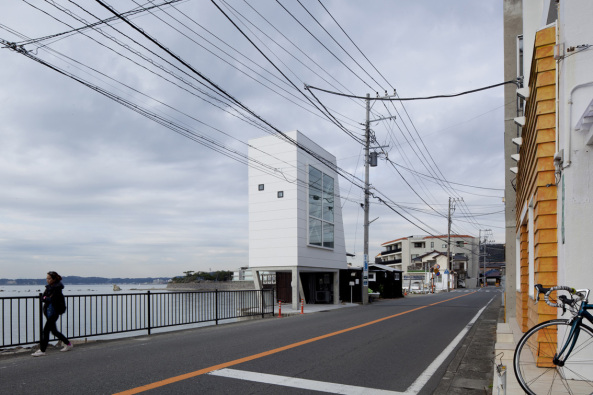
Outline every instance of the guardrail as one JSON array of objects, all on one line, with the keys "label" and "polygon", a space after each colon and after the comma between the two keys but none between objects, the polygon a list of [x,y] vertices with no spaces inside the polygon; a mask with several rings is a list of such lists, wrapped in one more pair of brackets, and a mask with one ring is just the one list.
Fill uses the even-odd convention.
[{"label": "guardrail", "polygon": [[[139,293],[80,295],[66,295],[67,310],[57,322],[58,329],[69,339],[73,339],[145,330],[150,335],[153,329],[210,322],[218,325],[220,321],[257,316],[274,315],[274,290],[262,290],[178,292]],[[0,347],[10,347],[39,343],[45,319],[42,312],[42,294],[36,297],[0,297]],[[51,341],[56,340],[52,335]]]}]

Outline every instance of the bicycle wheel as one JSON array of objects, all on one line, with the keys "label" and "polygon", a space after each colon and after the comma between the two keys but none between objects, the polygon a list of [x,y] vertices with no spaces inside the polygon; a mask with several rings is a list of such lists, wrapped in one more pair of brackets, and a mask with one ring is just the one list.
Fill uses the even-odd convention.
[{"label": "bicycle wheel", "polygon": [[593,330],[587,326],[582,325],[577,341],[569,357],[562,366],[557,366],[552,360],[559,347],[564,345],[569,334],[571,327],[566,319],[555,319],[538,324],[525,333],[517,345],[514,356],[514,370],[518,381],[525,392],[532,395],[537,394],[593,394]]}]

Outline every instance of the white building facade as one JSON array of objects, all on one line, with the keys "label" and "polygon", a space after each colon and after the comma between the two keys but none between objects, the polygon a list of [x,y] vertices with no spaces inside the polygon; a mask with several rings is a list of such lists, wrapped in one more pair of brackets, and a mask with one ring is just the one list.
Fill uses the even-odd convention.
[{"label": "white building facade", "polygon": [[302,298],[307,303],[339,303],[339,270],[347,268],[344,234],[340,201],[338,195],[338,177],[335,171],[336,158],[297,130],[286,134],[287,138],[271,136],[250,140],[249,155],[250,162],[248,179],[249,191],[249,264],[257,288],[261,287],[259,280],[262,272],[275,272],[278,299],[297,308]]}]

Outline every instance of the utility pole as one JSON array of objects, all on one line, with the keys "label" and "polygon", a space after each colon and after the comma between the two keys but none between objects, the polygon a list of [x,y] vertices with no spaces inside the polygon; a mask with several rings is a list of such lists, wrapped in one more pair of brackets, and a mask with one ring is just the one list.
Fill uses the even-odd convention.
[{"label": "utility pole", "polygon": [[[448,220],[448,228],[447,251],[447,268],[449,272],[447,276],[451,276],[452,269],[451,254],[451,247],[450,243],[451,233],[452,215],[455,210],[455,201],[463,201],[463,198],[453,198],[449,197]],[[449,277],[448,277],[447,282],[447,292],[450,292],[449,285]]]},{"label": "utility pole", "polygon": [[[363,248],[364,260],[362,286],[362,297],[363,305],[368,304],[368,271],[369,249],[369,208],[370,187],[369,178],[369,167],[371,163],[370,152],[371,135],[370,124],[372,122],[388,119],[395,119],[395,116],[388,117],[372,120],[370,118],[370,113],[371,107],[370,100],[370,94],[366,94],[366,109],[365,132],[365,178],[364,201],[364,235]],[[387,95],[384,97],[392,97]]]},{"label": "utility pole", "polygon": [[449,273],[447,276],[447,292],[451,291],[450,290],[449,284],[450,280],[449,279],[451,275],[452,270],[451,261],[450,248],[451,226],[451,221],[452,223],[451,216],[452,200],[450,196],[449,198],[448,213],[448,229],[447,250],[447,269]]},{"label": "utility pole", "polygon": [[[495,240],[491,240],[492,234],[492,229],[487,229],[483,230],[484,232],[484,239],[482,243],[482,231],[480,228],[479,235],[480,239],[479,250],[480,251],[479,258],[483,256],[484,257],[483,262],[483,266],[482,283],[485,288],[486,284],[486,244],[490,242]],[[480,263],[478,260],[478,267]]]},{"label": "utility pole", "polygon": [[[482,230],[480,228],[479,233],[479,246],[478,265],[478,269],[480,266],[482,254],[482,239],[481,234]],[[483,271],[482,276],[482,288],[484,285],[484,281],[485,271]],[[480,276],[478,276],[478,282],[481,281],[479,280]]]},{"label": "utility pole", "polygon": [[363,247],[364,253],[364,260],[362,284],[362,299],[363,305],[368,304],[368,256],[369,252],[368,248],[369,238],[369,167],[370,131],[370,94],[366,94],[366,110],[365,133],[365,179],[364,202],[364,243]]}]

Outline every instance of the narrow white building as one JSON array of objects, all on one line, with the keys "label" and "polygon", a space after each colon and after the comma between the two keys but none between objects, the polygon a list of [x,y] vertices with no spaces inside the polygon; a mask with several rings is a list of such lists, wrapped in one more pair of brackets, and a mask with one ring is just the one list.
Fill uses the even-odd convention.
[{"label": "narrow white building", "polygon": [[290,304],[296,309],[303,298],[306,303],[339,303],[339,270],[347,267],[343,225],[337,174],[335,170],[336,158],[297,130],[285,134],[288,138],[280,136],[269,136],[249,140],[249,157],[250,161],[248,182],[249,192],[249,265],[257,288],[261,287],[261,272],[276,272],[277,299]]}]

